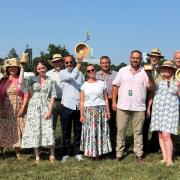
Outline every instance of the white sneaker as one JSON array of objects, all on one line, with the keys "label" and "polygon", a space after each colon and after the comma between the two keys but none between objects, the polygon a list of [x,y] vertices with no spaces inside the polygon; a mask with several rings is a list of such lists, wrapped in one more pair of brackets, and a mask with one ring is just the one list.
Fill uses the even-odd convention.
[{"label": "white sneaker", "polygon": [[62,157],[62,162],[65,163],[69,157],[70,156],[66,155]]},{"label": "white sneaker", "polygon": [[80,161],[84,160],[81,154],[77,154],[79,155],[75,155],[75,158],[79,161]]}]

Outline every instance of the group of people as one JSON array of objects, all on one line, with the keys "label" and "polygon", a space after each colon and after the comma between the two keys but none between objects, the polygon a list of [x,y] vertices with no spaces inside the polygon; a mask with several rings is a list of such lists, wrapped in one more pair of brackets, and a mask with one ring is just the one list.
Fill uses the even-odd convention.
[{"label": "group of people", "polygon": [[[137,162],[142,162],[144,151],[160,146],[163,157],[161,163],[165,163],[169,166],[173,165],[172,155],[175,143],[174,136],[178,134],[179,112],[179,104],[180,84],[175,78],[175,72],[180,66],[180,51],[174,52],[174,61],[165,61],[161,66],[159,64],[162,57],[159,49],[153,49],[149,56],[149,62],[153,67],[153,71],[147,71],[141,66],[142,60],[142,53],[138,50],[133,50],[130,55],[130,64],[122,68],[118,72],[111,70],[111,59],[107,56],[102,56],[100,59],[101,70],[97,72],[93,64],[87,64],[85,77],[80,70],[83,59],[81,53],[77,58],[77,62],[72,55],[67,55],[63,57],[59,54],[54,54],[53,59],[48,61],[54,68],[47,72],[47,66],[45,62],[41,60],[37,61],[34,67],[36,76],[24,77],[24,68],[16,58],[9,59],[4,62],[4,68],[5,72],[4,76],[1,80],[0,87],[0,147],[3,154],[3,147],[15,147],[17,160],[21,158],[20,148],[34,148],[36,162],[40,162],[39,147],[50,147],[50,153],[49,159],[52,163],[55,159],[55,137],[54,133],[56,129],[57,120],[60,119],[62,136],[62,147],[63,149],[62,162],[65,162],[71,154],[71,145],[72,125],[73,131],[74,156],[79,161],[83,160],[82,151],[84,156],[98,161],[103,155],[109,153],[120,161],[124,157],[125,143],[125,134],[129,120],[132,122],[134,138],[134,150]],[[152,141],[149,147],[148,136],[150,123],[151,121]]]}]

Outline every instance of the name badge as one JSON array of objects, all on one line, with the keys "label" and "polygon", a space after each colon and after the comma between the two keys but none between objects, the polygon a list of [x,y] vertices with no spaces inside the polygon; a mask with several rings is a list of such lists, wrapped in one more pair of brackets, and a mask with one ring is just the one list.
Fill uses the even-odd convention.
[{"label": "name badge", "polygon": [[128,94],[129,96],[133,96],[133,90],[128,90]]}]

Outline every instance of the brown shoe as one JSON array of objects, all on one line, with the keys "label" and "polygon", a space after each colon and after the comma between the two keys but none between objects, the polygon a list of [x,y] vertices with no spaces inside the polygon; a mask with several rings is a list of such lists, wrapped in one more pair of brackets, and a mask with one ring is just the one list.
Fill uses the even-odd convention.
[{"label": "brown shoe", "polygon": [[143,163],[143,157],[141,156],[136,156],[136,161],[139,163]]}]

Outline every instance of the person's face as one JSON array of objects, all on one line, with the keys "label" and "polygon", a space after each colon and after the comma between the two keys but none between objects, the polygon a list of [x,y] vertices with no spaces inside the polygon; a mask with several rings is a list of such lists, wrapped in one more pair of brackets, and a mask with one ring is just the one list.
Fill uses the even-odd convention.
[{"label": "person's face", "polygon": [[176,67],[179,68],[180,68],[180,52],[176,52],[174,55],[174,59]]},{"label": "person's face", "polygon": [[11,67],[7,67],[7,71],[8,71],[10,75],[16,76],[18,72],[19,68],[16,66],[9,66]]},{"label": "person's face", "polygon": [[62,69],[63,65],[63,61],[61,60],[56,60],[58,61],[53,61],[52,64],[54,68],[56,71],[60,71]]},{"label": "person's face", "polygon": [[64,62],[65,66],[66,69],[71,70],[73,67],[73,62],[72,57],[68,56],[64,58]]},{"label": "person's face", "polygon": [[108,59],[104,58],[100,60],[100,64],[102,71],[109,71],[110,69],[110,61]]},{"label": "person's face", "polygon": [[170,79],[173,75],[174,72],[172,68],[167,67],[163,67],[161,71],[162,76],[166,78],[166,79]]},{"label": "person's face", "polygon": [[40,63],[36,66],[36,69],[37,73],[41,76],[45,76],[45,75],[47,71],[47,67],[44,65]]},{"label": "person's face", "polygon": [[160,60],[160,57],[158,56],[152,56],[151,55],[150,60],[151,65],[155,66],[159,64]]},{"label": "person's face", "polygon": [[142,58],[141,54],[137,52],[133,52],[130,57],[130,63],[133,68],[139,68],[142,60]]},{"label": "person's face", "polygon": [[96,73],[95,68],[94,66],[87,66],[87,71],[86,69],[87,75],[89,78],[95,78],[96,77]]}]

